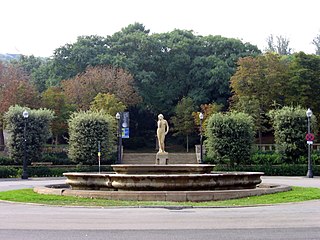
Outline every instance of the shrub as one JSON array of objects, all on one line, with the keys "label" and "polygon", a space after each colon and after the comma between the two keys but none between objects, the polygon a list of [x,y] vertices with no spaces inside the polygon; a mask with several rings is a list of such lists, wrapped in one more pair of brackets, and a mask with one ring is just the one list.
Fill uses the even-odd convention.
[{"label": "shrub", "polygon": [[250,160],[252,146],[254,138],[254,124],[252,118],[248,115],[244,113],[238,113],[233,112],[225,114],[220,113],[214,114],[209,118],[208,123],[206,130],[206,135],[207,139],[205,143],[207,151],[208,158],[215,159],[219,162],[228,163],[231,165],[248,163]]},{"label": "shrub", "polygon": [[[275,140],[277,146],[277,150],[282,156],[284,163],[297,163],[300,156],[306,155],[307,149],[306,141],[305,136],[307,132],[307,122],[306,111],[299,107],[284,107],[281,109],[269,111],[269,116],[271,117],[272,125],[274,130]],[[313,115],[311,122],[313,126],[316,126],[316,119]],[[313,127],[314,131],[317,128]]]},{"label": "shrub", "polygon": [[[306,176],[307,172],[307,164],[284,164],[280,165],[243,165],[235,166],[231,167],[226,165],[219,165],[215,167],[215,171],[236,171],[257,172],[264,172],[265,175],[270,176]],[[320,173],[320,165],[314,165],[313,168],[313,174],[315,175],[319,175]]]},{"label": "shrub", "polygon": [[251,163],[257,165],[275,165],[282,164],[282,159],[280,154],[279,153],[271,152],[255,152],[251,157]]},{"label": "shrub", "polygon": [[19,168],[10,166],[0,166],[0,178],[4,178],[17,177],[19,176]]},{"label": "shrub", "polygon": [[[50,128],[50,124],[54,116],[52,111],[47,109],[43,109],[33,110],[16,105],[16,106],[8,108],[10,109],[5,114],[5,120],[7,124],[7,129],[9,133],[8,146],[10,158],[16,163],[20,163],[24,155],[24,128],[26,125],[26,154],[28,162],[36,161],[42,157],[42,151],[47,139],[51,136]],[[22,114],[25,109],[30,113],[28,119],[24,119]]]},{"label": "shrub", "polygon": [[69,121],[69,150],[68,155],[71,160],[76,163],[80,163],[92,165],[97,164],[98,144],[100,141],[101,153],[101,163],[109,163],[112,157],[112,154],[115,150],[115,141],[116,123],[112,116],[109,115],[102,112],[94,112],[88,111],[84,112],[74,113],[71,117]]}]

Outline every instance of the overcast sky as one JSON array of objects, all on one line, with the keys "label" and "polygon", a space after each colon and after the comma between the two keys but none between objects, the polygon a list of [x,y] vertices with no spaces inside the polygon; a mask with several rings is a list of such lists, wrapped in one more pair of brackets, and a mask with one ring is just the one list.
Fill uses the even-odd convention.
[{"label": "overcast sky", "polygon": [[29,0],[0,0],[0,53],[17,53],[47,57],[52,56],[54,49],[69,43],[74,43],[79,35],[94,35],[105,36],[110,35],[135,22],[141,23],[153,33],[169,32],[175,29],[193,30],[196,35],[221,35],[225,37],[237,38],[243,41],[256,45],[263,51],[266,46],[266,39],[271,33],[275,36],[282,35],[290,40],[290,47],[297,51],[303,51],[307,53],[314,53],[315,49],[311,42],[320,32],[320,0],[158,0]]}]

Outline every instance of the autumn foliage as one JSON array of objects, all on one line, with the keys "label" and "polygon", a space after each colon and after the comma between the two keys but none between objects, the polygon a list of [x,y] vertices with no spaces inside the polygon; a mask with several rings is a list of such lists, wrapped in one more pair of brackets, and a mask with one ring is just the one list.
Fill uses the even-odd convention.
[{"label": "autumn foliage", "polygon": [[85,110],[89,109],[90,104],[99,93],[106,93],[113,94],[122,102],[127,106],[133,105],[137,104],[140,100],[140,98],[133,86],[133,77],[129,73],[122,69],[109,66],[97,66],[95,67],[88,67],[85,72],[79,74],[73,78],[62,82],[62,86],[69,102],[77,105],[78,109]]}]

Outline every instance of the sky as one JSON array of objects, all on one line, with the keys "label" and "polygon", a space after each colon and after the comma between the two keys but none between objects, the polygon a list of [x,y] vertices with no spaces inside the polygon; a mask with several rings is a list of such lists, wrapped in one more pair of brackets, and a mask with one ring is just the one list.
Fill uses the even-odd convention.
[{"label": "sky", "polygon": [[97,35],[105,37],[111,35],[125,27],[136,22],[143,24],[152,33],[160,33],[169,32],[175,29],[193,30],[195,35],[219,35],[230,38],[237,38],[244,42],[249,42],[262,50],[266,49],[268,35],[282,36],[290,40],[289,46],[296,52],[303,51],[310,54],[315,52],[315,48],[311,41],[320,33],[320,0],[160,0],[54,0],[0,0],[0,53],[17,53],[45,57],[49,57],[53,55],[54,50],[66,44],[76,42],[78,36],[91,35]]}]

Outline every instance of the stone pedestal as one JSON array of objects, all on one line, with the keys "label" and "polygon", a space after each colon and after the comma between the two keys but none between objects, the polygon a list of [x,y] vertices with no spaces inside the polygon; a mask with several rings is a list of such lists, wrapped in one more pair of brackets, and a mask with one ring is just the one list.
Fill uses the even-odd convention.
[{"label": "stone pedestal", "polygon": [[168,153],[157,153],[156,156],[156,163],[154,164],[161,165],[167,165],[168,163]]}]

